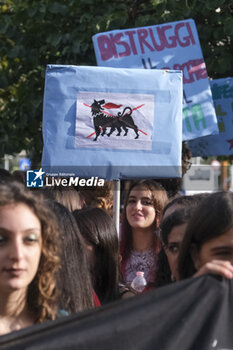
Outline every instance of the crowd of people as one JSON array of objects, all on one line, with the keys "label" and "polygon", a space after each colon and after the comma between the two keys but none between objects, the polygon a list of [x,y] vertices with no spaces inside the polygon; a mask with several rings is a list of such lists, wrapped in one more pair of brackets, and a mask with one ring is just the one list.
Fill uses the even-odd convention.
[{"label": "crowd of people", "polygon": [[[233,278],[233,192],[220,192],[188,196],[177,194],[172,197],[159,180],[139,180],[130,182],[124,200],[119,236],[112,217],[113,188],[107,181],[102,194],[87,191],[76,188],[69,189],[59,188],[34,190],[25,188],[24,177],[1,170],[0,175],[0,336],[23,328],[78,312],[98,307],[117,300],[137,297],[138,292],[131,285],[138,272],[143,272],[147,284],[143,293],[189,278],[195,278],[204,274],[220,275],[229,279]],[[184,158],[184,166],[189,167],[189,161]]]}]

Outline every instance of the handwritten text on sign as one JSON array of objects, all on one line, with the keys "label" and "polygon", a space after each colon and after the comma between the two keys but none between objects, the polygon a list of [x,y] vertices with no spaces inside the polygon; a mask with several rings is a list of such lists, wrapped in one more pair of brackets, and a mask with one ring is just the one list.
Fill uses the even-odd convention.
[{"label": "handwritten text on sign", "polygon": [[120,30],[97,34],[93,38],[94,46],[98,65],[103,66],[133,68],[156,69],[165,69],[182,70],[184,87],[183,94],[183,139],[191,139],[202,136],[211,134],[218,133],[217,121],[212,99],[206,68],[201,49],[195,24],[193,20],[187,20],[148,27]]}]

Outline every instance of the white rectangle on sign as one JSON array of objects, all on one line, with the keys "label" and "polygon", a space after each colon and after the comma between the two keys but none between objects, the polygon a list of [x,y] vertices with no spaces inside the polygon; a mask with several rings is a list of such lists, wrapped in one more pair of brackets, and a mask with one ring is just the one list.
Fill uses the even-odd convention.
[{"label": "white rectangle on sign", "polygon": [[76,113],[75,138],[75,147],[103,149],[116,150],[152,150],[152,137],[154,130],[154,95],[148,94],[142,94],[103,92],[93,92],[79,91],[77,96]]}]

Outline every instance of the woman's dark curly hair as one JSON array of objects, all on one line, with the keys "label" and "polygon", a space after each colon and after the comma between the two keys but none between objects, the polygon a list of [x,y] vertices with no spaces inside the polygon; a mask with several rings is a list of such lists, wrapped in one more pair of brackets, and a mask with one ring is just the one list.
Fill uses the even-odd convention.
[{"label": "woman's dark curly hair", "polygon": [[27,304],[34,313],[36,317],[35,322],[40,323],[46,320],[57,318],[58,308],[57,302],[58,298],[56,284],[56,276],[60,265],[59,242],[59,230],[57,224],[56,218],[53,213],[46,204],[43,195],[38,191],[33,192],[25,188],[23,184],[15,181],[0,184],[0,208],[5,206],[16,205],[22,203],[28,206],[33,212],[39,220],[41,224],[42,244],[42,250],[38,269],[35,277],[28,287],[27,300]]}]

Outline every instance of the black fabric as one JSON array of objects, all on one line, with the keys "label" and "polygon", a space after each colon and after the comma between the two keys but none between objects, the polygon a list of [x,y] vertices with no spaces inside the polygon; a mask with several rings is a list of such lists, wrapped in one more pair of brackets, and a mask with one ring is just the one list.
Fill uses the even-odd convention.
[{"label": "black fabric", "polygon": [[113,303],[95,310],[64,317],[58,320],[31,327],[0,337],[0,349],[55,350],[129,350],[133,349],[146,350],[214,350],[233,349],[233,281],[211,276],[202,276],[198,278],[193,278],[167,286],[159,288],[154,291],[125,300]]}]

